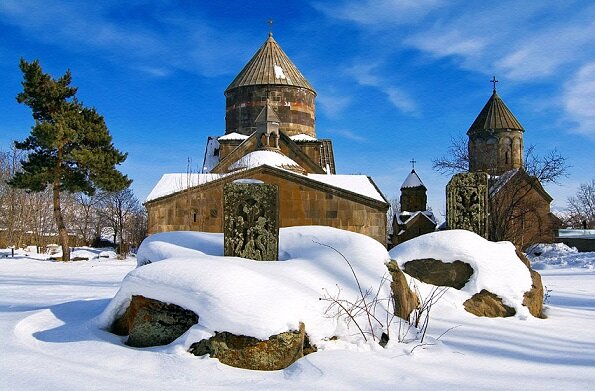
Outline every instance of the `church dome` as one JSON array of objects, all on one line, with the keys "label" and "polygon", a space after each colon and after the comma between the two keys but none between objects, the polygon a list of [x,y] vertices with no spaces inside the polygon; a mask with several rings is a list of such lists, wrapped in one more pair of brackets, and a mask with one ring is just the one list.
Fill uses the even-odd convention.
[{"label": "church dome", "polygon": [[414,188],[423,187],[423,189],[426,189],[423,183],[414,169],[412,169],[412,170],[405,180],[401,186],[401,189],[410,188]]},{"label": "church dome", "polygon": [[274,39],[270,33],[268,38],[265,42],[226,89],[226,92],[239,87],[255,85],[284,85],[305,88],[310,90],[315,93],[314,89],[289,58]]},{"label": "church dome", "polygon": [[226,134],[234,133],[249,135],[256,130],[256,119],[266,102],[270,102],[280,119],[279,129],[289,136],[304,134],[316,139],[315,124],[315,102],[316,92],[270,34],[268,38],[225,90],[226,104],[225,128]]},{"label": "church dome", "polygon": [[494,90],[492,95],[483,108],[469,129],[467,134],[489,130],[505,130],[503,129],[524,131],[523,127],[513,114]]}]

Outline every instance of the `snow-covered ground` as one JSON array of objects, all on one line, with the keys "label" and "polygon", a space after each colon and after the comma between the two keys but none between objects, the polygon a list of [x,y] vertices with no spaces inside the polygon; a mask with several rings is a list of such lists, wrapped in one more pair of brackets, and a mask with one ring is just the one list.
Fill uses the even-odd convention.
[{"label": "snow-covered ground", "polygon": [[[2,258],[10,251],[0,250],[0,390],[163,389],[345,390],[378,389],[493,390],[592,390],[595,379],[595,253],[578,253],[562,248],[532,256],[532,262],[539,267],[549,294],[546,310],[547,319],[519,316],[502,319],[479,318],[454,309],[448,301],[440,302],[434,308],[428,332],[432,345],[393,343],[386,349],[362,345],[344,349],[326,349],[305,357],[284,370],[269,372],[250,371],[226,366],[214,359],[194,357],[175,344],[164,347],[137,349],[125,346],[121,338],[99,328],[97,320],[117,293],[124,277],[136,267],[136,259],[95,258],[90,260],[67,263],[53,262],[40,255],[19,253],[16,258]],[[202,256],[219,256],[216,237],[206,240]],[[291,250],[280,253],[289,263],[298,261]],[[174,248],[154,245],[166,259]],[[316,257],[316,247],[312,247],[308,258]],[[437,337],[450,328],[437,342]]]}]

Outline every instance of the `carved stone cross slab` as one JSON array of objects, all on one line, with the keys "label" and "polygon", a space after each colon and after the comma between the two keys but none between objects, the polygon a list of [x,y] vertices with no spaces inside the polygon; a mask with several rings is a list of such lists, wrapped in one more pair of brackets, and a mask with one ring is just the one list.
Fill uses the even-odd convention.
[{"label": "carved stone cross slab", "polygon": [[264,183],[241,183],[235,182],[224,185],[224,256],[234,256],[262,261],[278,261],[279,222],[278,197],[278,186]]}]

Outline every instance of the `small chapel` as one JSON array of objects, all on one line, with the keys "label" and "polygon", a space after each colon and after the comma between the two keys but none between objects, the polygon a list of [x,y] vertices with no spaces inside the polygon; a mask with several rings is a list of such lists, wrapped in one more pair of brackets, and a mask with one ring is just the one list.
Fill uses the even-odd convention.
[{"label": "small chapel", "polygon": [[223,232],[223,191],[225,184],[243,180],[254,180],[278,186],[279,202],[279,227],[307,225],[323,225],[365,234],[386,245],[386,235],[388,202],[371,177],[364,175],[341,175],[336,173],[332,140],[317,137],[315,110],[316,91],[269,33],[265,41],[225,90],[225,134],[208,136],[201,172],[164,174],[144,202],[148,212],[148,234],[169,231],[188,230],[208,232]]},{"label": "small chapel", "polygon": [[494,76],[492,94],[467,131],[468,141],[469,172],[484,172],[489,174],[488,205],[489,207],[488,236],[490,240],[507,240],[524,249],[530,244],[553,242],[555,231],[560,225],[560,220],[550,212],[550,204],[553,200],[536,177],[529,175],[524,169],[524,145],[523,140],[524,128],[499,96],[496,87],[497,80]]},{"label": "small chapel", "polygon": [[[399,210],[391,212],[388,230],[388,247],[391,248],[406,241],[421,235],[435,231],[437,226],[437,221],[433,213],[427,206],[427,189],[413,167],[400,188]],[[412,160],[412,164],[415,164],[415,160]]]}]

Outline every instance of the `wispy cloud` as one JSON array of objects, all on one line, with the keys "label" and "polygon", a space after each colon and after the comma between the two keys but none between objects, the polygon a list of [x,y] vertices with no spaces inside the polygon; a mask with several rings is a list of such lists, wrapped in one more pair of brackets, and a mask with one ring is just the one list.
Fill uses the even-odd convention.
[{"label": "wispy cloud", "polygon": [[[239,41],[233,32],[226,32],[214,27],[201,14],[182,14],[179,9],[170,8],[164,3],[123,3],[115,1],[89,2],[56,2],[49,6],[44,1],[28,0],[3,0],[0,4],[0,15],[4,22],[18,27],[44,43],[49,43],[74,52],[85,52],[94,51],[101,54],[107,60],[142,71],[149,75],[161,77],[177,70],[182,70],[210,76],[237,71],[238,64],[233,63],[237,57],[237,53],[244,50],[234,43]],[[150,20],[133,20],[134,10],[122,11],[122,7],[132,7],[137,6],[154,13],[153,18],[144,18]],[[232,63],[221,62],[220,58],[232,58]],[[222,45],[222,40],[228,44]]]},{"label": "wispy cloud", "polygon": [[373,28],[379,28],[384,24],[388,23],[393,24],[411,24],[415,23],[428,14],[445,3],[445,0],[368,0],[364,1],[345,1],[331,5],[321,2],[314,3],[314,7],[323,12],[335,18],[346,20],[367,26]]},{"label": "wispy cloud", "polygon": [[347,69],[346,68],[346,73],[355,79],[359,85],[373,87],[378,89],[384,93],[389,101],[400,111],[407,114],[418,114],[418,108],[414,100],[401,88],[391,85],[388,79],[381,76],[379,63],[359,62],[357,64]]},{"label": "wispy cloud", "polygon": [[336,117],[340,114],[351,104],[352,98],[347,95],[340,95],[335,88],[323,90],[319,89],[317,99],[317,107],[321,109],[327,116],[332,117]]},{"label": "wispy cloud", "polygon": [[[528,82],[546,84],[557,83],[557,89],[564,91],[557,95],[550,97],[550,101],[565,109],[567,117],[578,123],[577,128],[583,134],[591,134],[593,117],[588,112],[586,96],[592,96],[591,77],[591,67],[584,65],[592,62],[595,51],[595,4],[588,0],[580,0],[569,2],[546,1],[538,2],[520,2],[513,0],[503,0],[497,3],[454,1],[430,1],[424,4],[412,1],[366,1],[346,0],[336,5],[316,6],[329,17],[341,21],[347,21],[360,30],[369,43],[368,56],[373,56],[376,62],[385,60],[396,51],[412,49],[426,55],[425,62],[430,63],[434,60],[448,60],[452,66],[462,70],[490,75],[497,74],[499,78],[520,84]],[[408,106],[407,94],[402,100],[395,94],[390,101],[404,111],[416,109]],[[359,79],[360,83],[381,88],[374,75],[365,75]],[[396,43],[395,47],[387,46],[387,42]],[[583,102],[578,98],[583,93]]]},{"label": "wispy cloud", "polygon": [[582,67],[572,79],[566,83],[563,96],[564,100],[564,107],[569,119],[577,124],[574,131],[585,135],[595,140],[595,61]]},{"label": "wispy cloud", "polygon": [[345,129],[325,129],[326,132],[345,138],[356,141],[361,142],[367,142],[368,140],[355,132]]}]

